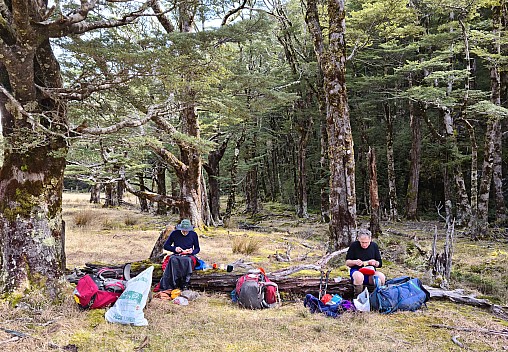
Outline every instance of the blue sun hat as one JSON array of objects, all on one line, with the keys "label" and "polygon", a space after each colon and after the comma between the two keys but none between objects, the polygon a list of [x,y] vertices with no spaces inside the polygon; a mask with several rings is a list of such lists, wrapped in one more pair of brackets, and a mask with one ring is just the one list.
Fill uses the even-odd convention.
[{"label": "blue sun hat", "polygon": [[187,231],[192,231],[194,228],[190,220],[188,219],[183,219],[180,224],[177,224],[176,226],[176,230]]}]

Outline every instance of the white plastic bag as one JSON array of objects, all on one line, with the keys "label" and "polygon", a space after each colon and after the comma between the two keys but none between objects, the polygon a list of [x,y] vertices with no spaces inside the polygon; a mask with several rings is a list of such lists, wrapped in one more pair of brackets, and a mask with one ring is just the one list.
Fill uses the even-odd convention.
[{"label": "white plastic bag", "polygon": [[370,311],[370,305],[369,292],[367,288],[365,288],[363,292],[359,294],[357,298],[353,299],[353,303],[357,310],[360,311],[366,311],[364,312]]},{"label": "white plastic bag", "polygon": [[131,324],[135,326],[144,326],[148,325],[148,321],[144,318],[144,314],[143,310],[146,304],[150,292],[153,272],[153,266],[151,266],[138,275],[127,282],[126,289],[111,308],[105,313],[105,317],[108,322],[120,323],[123,324]]},{"label": "white plastic bag", "polygon": [[189,304],[189,303],[188,299],[182,296],[178,296],[180,297],[176,297],[173,301],[174,304],[176,304],[184,306]]}]

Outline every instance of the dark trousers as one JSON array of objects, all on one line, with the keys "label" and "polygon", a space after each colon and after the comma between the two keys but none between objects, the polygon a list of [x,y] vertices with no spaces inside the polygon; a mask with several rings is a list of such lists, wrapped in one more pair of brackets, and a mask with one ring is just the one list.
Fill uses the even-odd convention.
[{"label": "dark trousers", "polygon": [[186,255],[171,255],[168,262],[162,277],[160,281],[160,291],[178,288],[182,288],[189,285],[192,272],[197,260],[194,256]]}]

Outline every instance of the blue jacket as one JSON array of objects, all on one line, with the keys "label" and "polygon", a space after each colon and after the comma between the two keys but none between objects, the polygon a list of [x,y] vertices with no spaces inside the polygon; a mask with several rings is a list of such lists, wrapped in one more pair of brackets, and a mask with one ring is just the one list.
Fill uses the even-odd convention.
[{"label": "blue jacket", "polygon": [[185,237],[180,230],[174,230],[170,234],[163,247],[166,250],[176,253],[176,247],[181,247],[183,251],[190,248],[193,249],[192,255],[197,255],[200,251],[199,241],[197,233],[191,230]]}]

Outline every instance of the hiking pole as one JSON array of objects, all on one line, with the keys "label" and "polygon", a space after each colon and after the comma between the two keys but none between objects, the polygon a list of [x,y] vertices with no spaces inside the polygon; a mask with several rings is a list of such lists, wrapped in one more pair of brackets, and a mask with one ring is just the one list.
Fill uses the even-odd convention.
[{"label": "hiking pole", "polygon": [[319,296],[318,294],[319,301],[322,297],[322,284],[324,272],[323,270],[320,270],[320,274],[319,291]]},{"label": "hiking pole", "polygon": [[326,295],[327,291],[327,288],[329,280],[329,275],[331,271],[329,268],[326,272],[325,280],[325,284],[324,291],[323,295]]}]

